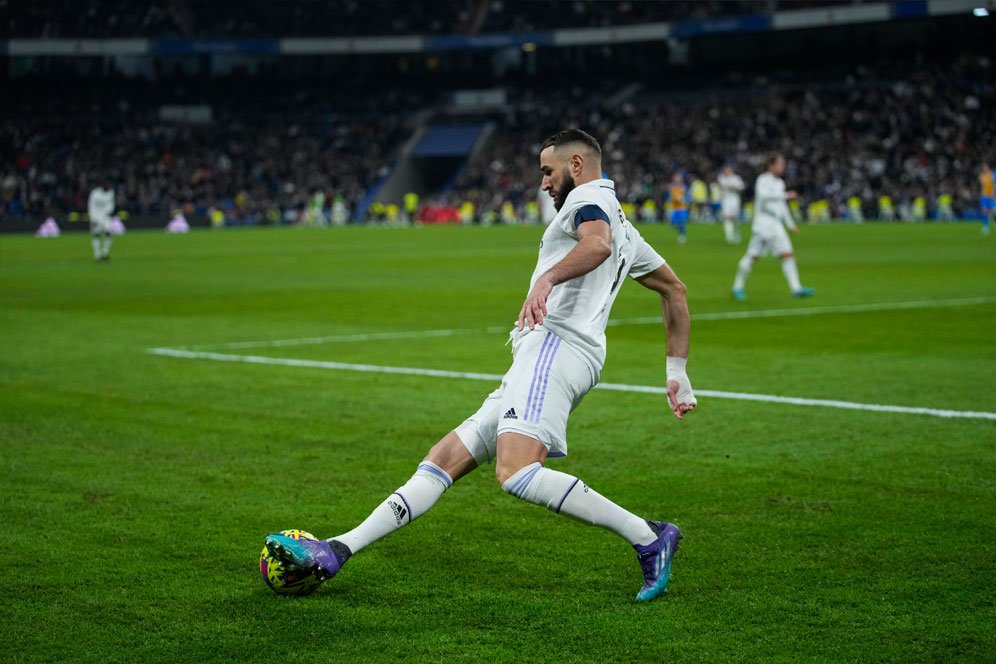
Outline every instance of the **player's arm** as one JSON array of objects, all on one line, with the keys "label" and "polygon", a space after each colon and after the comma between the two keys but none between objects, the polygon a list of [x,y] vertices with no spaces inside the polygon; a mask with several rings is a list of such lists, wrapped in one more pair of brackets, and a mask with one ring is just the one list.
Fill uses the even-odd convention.
[{"label": "player's arm", "polygon": [[767,195],[771,198],[776,199],[781,211],[780,218],[788,230],[794,233],[798,233],[798,229],[788,204],[788,200],[793,200],[797,198],[797,193],[793,190],[786,191],[783,183],[780,181],[772,185]]},{"label": "player's arm", "polygon": [[[542,322],[547,314],[546,301],[554,286],[591,272],[604,262],[611,254],[611,227],[606,219],[594,218],[579,223],[576,230],[579,240],[577,245],[560,261],[537,279],[520,310],[518,318],[518,329],[522,330],[526,324],[531,329]],[[585,206],[594,208],[604,216],[604,212],[595,206]]]},{"label": "player's arm", "polygon": [[675,416],[679,419],[684,419],[684,415],[695,408],[697,402],[685,370],[690,344],[690,316],[687,303],[685,286],[670,267],[665,263],[649,273],[635,278],[641,285],[659,294],[661,298],[663,322],[666,330],[667,366],[667,388],[669,403]]}]

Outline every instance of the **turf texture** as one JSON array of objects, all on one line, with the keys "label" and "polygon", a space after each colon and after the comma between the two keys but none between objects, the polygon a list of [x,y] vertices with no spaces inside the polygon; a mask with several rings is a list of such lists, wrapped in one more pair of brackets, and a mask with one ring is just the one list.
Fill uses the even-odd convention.
[{"label": "turf texture", "polygon": [[[299,527],[324,538],[349,529],[411,475],[427,448],[474,410],[495,385],[487,381],[161,357],[147,351],[164,347],[270,357],[502,374],[510,362],[505,333],[525,296],[541,231],[531,227],[463,228],[230,229],[177,236],[135,231],[115,241],[110,263],[93,263],[84,233],[52,239],[0,235],[0,640],[6,661],[645,661],[989,661],[996,649],[996,421],[705,398],[685,423],[674,420],[660,395],[594,390],[570,419],[570,457],[552,462],[639,515],[678,522],[685,534],[667,595],[647,605],[633,601],[642,580],[631,548],[616,538],[502,494],[488,466],[458,482],[426,517],[358,554],[338,576],[309,598],[278,598],[258,578],[258,556],[265,533]],[[689,374],[695,388],[963,411],[996,412],[996,241],[971,224],[804,227],[795,241],[802,281],[818,290],[813,300],[793,300],[774,259],[761,260],[747,285],[748,301],[733,302],[728,290],[743,247],[726,246],[717,227],[693,226],[684,247],[665,226],[640,228],[687,284],[692,316],[743,311],[748,318],[693,321]],[[640,320],[660,313],[654,295],[629,282],[615,305],[603,382],[661,386],[665,362],[663,328]],[[755,312],[832,308],[805,316]],[[257,341],[307,338],[312,341],[265,346]]]}]

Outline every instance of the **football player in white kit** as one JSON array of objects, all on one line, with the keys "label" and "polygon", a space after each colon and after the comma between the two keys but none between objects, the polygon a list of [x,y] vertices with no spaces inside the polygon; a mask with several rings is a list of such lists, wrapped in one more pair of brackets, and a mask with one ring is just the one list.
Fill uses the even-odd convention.
[{"label": "football player in white kit", "polygon": [[646,602],[664,593],[681,533],[674,524],[647,520],[623,509],[572,475],[543,467],[547,458],[567,455],[566,427],[569,414],[598,382],[606,351],[605,329],[612,305],[627,275],[660,296],[667,335],[667,393],[672,413],[680,420],[697,405],[685,369],[689,343],[689,316],[683,283],[623,215],[611,180],[601,178],[601,149],[595,138],[573,128],[555,134],[543,144],[540,156],[543,189],[552,197],[558,213],[544,233],[535,270],[515,327],[511,333],[513,362],[498,388],[487,397],[478,411],[441,439],[430,451],[410,480],[390,495],[362,524],[347,533],[322,541],[295,540],[278,534],[266,537],[267,550],[291,569],[310,570],[324,580],[336,574],[351,555],[427,512],[451,484],[481,465],[493,462],[501,489],[516,497],[618,534],[634,547],[645,581],[636,598]]},{"label": "football player in white kit", "polygon": [[794,191],[786,192],[784,182],[780,176],[785,172],[786,162],[781,154],[773,154],[765,160],[765,171],[756,179],[754,213],[752,236],[745,254],[739,263],[732,290],[733,297],[738,300],[746,300],[744,286],[755,261],[766,253],[780,258],[783,272],[793,295],[797,297],[808,297],[814,295],[814,289],[801,286],[792,245],[785,228],[797,234],[798,230],[786,202],[797,197]]},{"label": "football player in white kit", "polygon": [[110,231],[111,219],[115,209],[115,194],[110,178],[104,178],[99,185],[90,192],[88,200],[88,213],[90,225],[92,247],[95,260],[100,261],[106,261],[110,259],[109,255],[112,239]]},{"label": "football player in white kit", "polygon": [[730,244],[736,244],[740,242],[739,223],[741,208],[741,192],[746,188],[741,177],[735,173],[732,166],[726,165],[722,170],[717,179],[721,191],[720,204],[726,242]]}]

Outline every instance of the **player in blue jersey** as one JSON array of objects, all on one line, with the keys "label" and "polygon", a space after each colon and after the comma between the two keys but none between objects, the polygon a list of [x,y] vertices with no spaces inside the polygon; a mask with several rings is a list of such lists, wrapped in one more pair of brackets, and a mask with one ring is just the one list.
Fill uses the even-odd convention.
[{"label": "player in blue jersey", "polygon": [[290,568],[310,570],[324,579],[334,576],[351,556],[427,512],[454,482],[482,465],[494,463],[499,486],[512,496],[616,533],[633,546],[645,580],[636,599],[652,600],[666,590],[672,559],[683,536],[675,524],[644,519],[615,504],[576,477],[544,466],[548,458],[568,454],[566,431],[569,414],[598,382],[606,352],[605,330],[612,305],[627,275],[660,297],[667,336],[667,393],[672,413],[680,420],[697,405],[685,368],[689,344],[689,316],[683,283],[623,215],[612,180],[602,178],[599,142],[577,129],[559,132],[543,143],[540,158],[543,190],[552,197],[557,214],[542,235],[537,264],[511,336],[513,361],[500,386],[485,399],[479,410],[434,445],[409,481],[392,493],[356,528],[327,540],[312,542],[272,534],[265,539],[269,552]]}]

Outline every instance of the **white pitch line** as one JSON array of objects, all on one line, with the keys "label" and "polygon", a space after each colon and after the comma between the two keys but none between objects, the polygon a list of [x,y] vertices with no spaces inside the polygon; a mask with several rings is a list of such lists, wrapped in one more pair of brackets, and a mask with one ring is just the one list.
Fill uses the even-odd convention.
[{"label": "white pitch line", "polygon": [[[996,303],[996,297],[982,296],[978,297],[938,300],[925,300],[901,302],[809,307],[789,309],[747,310],[691,314],[691,321],[706,321],[819,315],[837,313],[857,313],[875,311],[892,311],[938,307],[952,307]],[[660,316],[613,320],[608,321],[610,326],[616,326],[661,323]]]},{"label": "white pitch line", "polygon": [[[229,354],[168,348],[152,348],[147,350],[150,354],[185,359],[200,359],[216,361],[338,370],[371,373],[394,374],[489,381],[502,381],[503,375],[416,368],[346,363],[301,359]],[[990,412],[945,410],[929,408],[857,403],[853,402],[710,390],[696,390],[697,394],[704,397],[796,405],[906,414],[915,414],[950,418],[996,420],[996,413]],[[610,383],[600,383],[597,388],[606,390],[666,395],[666,389],[658,386],[647,386]]]},{"label": "white pitch line", "polygon": [[[747,310],[693,314],[690,319],[694,322],[724,320],[820,315],[825,314],[904,310],[938,307],[952,307],[996,303],[996,297],[982,296],[969,298],[828,306],[787,309]],[[217,343],[192,345],[190,349],[230,349],[267,348],[385,340],[445,337],[477,333],[496,334],[511,330],[512,324],[505,326],[494,326],[486,328],[463,328],[361,333],[269,340]],[[609,321],[607,326],[614,327],[633,325],[662,324],[661,316],[614,319]]]}]

